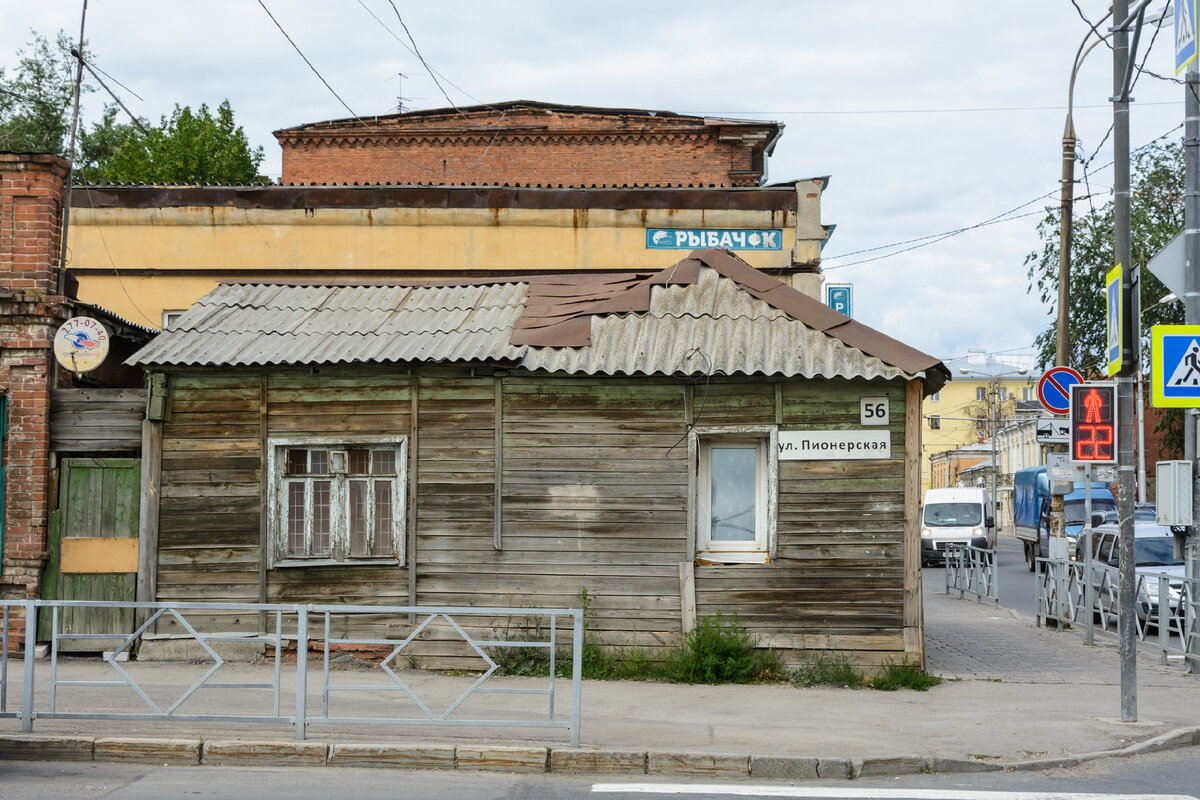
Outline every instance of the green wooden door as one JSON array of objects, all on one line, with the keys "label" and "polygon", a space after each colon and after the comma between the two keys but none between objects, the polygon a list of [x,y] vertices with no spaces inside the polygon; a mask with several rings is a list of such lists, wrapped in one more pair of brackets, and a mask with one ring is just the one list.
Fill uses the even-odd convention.
[{"label": "green wooden door", "polygon": [[[140,482],[140,459],[71,458],[62,460],[60,472],[59,507],[50,517],[50,558],[45,575],[43,597],[49,599],[133,602],[136,593]],[[135,614],[131,609],[85,608],[63,609],[58,620],[60,633],[131,633]],[[99,640],[63,640],[59,649],[78,652],[113,650],[120,644],[120,639]],[[45,615],[39,622],[47,626],[50,620]]]}]

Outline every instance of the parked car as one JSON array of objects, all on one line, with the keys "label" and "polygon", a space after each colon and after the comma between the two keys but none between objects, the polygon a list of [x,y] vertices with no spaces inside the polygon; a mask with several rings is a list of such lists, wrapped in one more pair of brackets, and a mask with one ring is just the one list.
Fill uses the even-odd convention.
[{"label": "parked car", "polygon": [[[1141,625],[1157,626],[1159,614],[1159,575],[1167,575],[1169,612],[1173,616],[1179,615],[1185,568],[1183,559],[1176,556],[1174,536],[1170,527],[1159,525],[1154,521],[1152,512],[1149,520],[1135,513],[1134,526],[1135,568],[1139,576],[1135,610]],[[1104,586],[1115,588],[1118,584],[1117,573],[1119,566],[1119,526],[1113,522],[1092,529],[1092,574],[1090,578],[1094,591],[1100,592]],[[1082,563],[1085,557],[1083,537],[1076,544],[1075,561]]]}]

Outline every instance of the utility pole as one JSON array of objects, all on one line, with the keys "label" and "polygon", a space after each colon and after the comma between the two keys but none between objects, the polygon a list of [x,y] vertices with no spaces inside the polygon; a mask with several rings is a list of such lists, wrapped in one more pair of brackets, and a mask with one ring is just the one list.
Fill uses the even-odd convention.
[{"label": "utility pole", "polygon": [[[1134,478],[1133,371],[1135,367],[1132,334],[1139,321],[1131,319],[1131,240],[1129,114],[1129,69],[1131,62],[1128,30],[1134,19],[1129,17],[1129,0],[1114,0],[1113,71],[1114,221],[1114,258],[1121,268],[1121,365],[1116,378],[1118,401],[1118,485],[1119,547],[1119,613],[1118,626],[1121,674],[1121,719],[1124,723],[1137,721],[1135,586],[1135,559],[1133,513]],[[1146,3],[1142,2],[1135,17],[1139,34]]]},{"label": "utility pole", "polygon": [[[1194,67],[1188,69],[1185,80],[1185,128],[1184,145],[1185,167],[1185,220],[1184,235],[1185,323],[1190,326],[1200,325],[1200,94],[1200,77]],[[1200,494],[1195,483],[1200,471],[1197,448],[1197,409],[1187,408],[1184,415],[1185,459],[1193,463],[1193,522],[1186,540],[1185,574],[1188,579],[1195,580],[1200,576]],[[1187,673],[1200,675],[1200,636],[1193,634],[1185,643]],[[1190,597],[1192,619],[1200,619],[1200,598]]]}]

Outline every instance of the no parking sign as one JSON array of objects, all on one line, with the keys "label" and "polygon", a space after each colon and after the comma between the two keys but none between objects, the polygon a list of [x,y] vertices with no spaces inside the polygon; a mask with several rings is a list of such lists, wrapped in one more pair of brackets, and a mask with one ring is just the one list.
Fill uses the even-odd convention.
[{"label": "no parking sign", "polygon": [[1064,366],[1057,366],[1046,371],[1039,380],[1037,386],[1037,396],[1044,408],[1055,414],[1067,414],[1070,407],[1070,386],[1074,384],[1083,383],[1083,377],[1074,369]]}]

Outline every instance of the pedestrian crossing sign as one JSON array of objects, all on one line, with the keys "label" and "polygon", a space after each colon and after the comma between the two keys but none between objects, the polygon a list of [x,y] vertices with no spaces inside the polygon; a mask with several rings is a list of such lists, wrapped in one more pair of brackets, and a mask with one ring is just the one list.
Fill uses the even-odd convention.
[{"label": "pedestrian crossing sign", "polygon": [[1152,406],[1159,408],[1192,407],[1200,408],[1200,326],[1172,325],[1158,325],[1151,329],[1151,362]]}]

